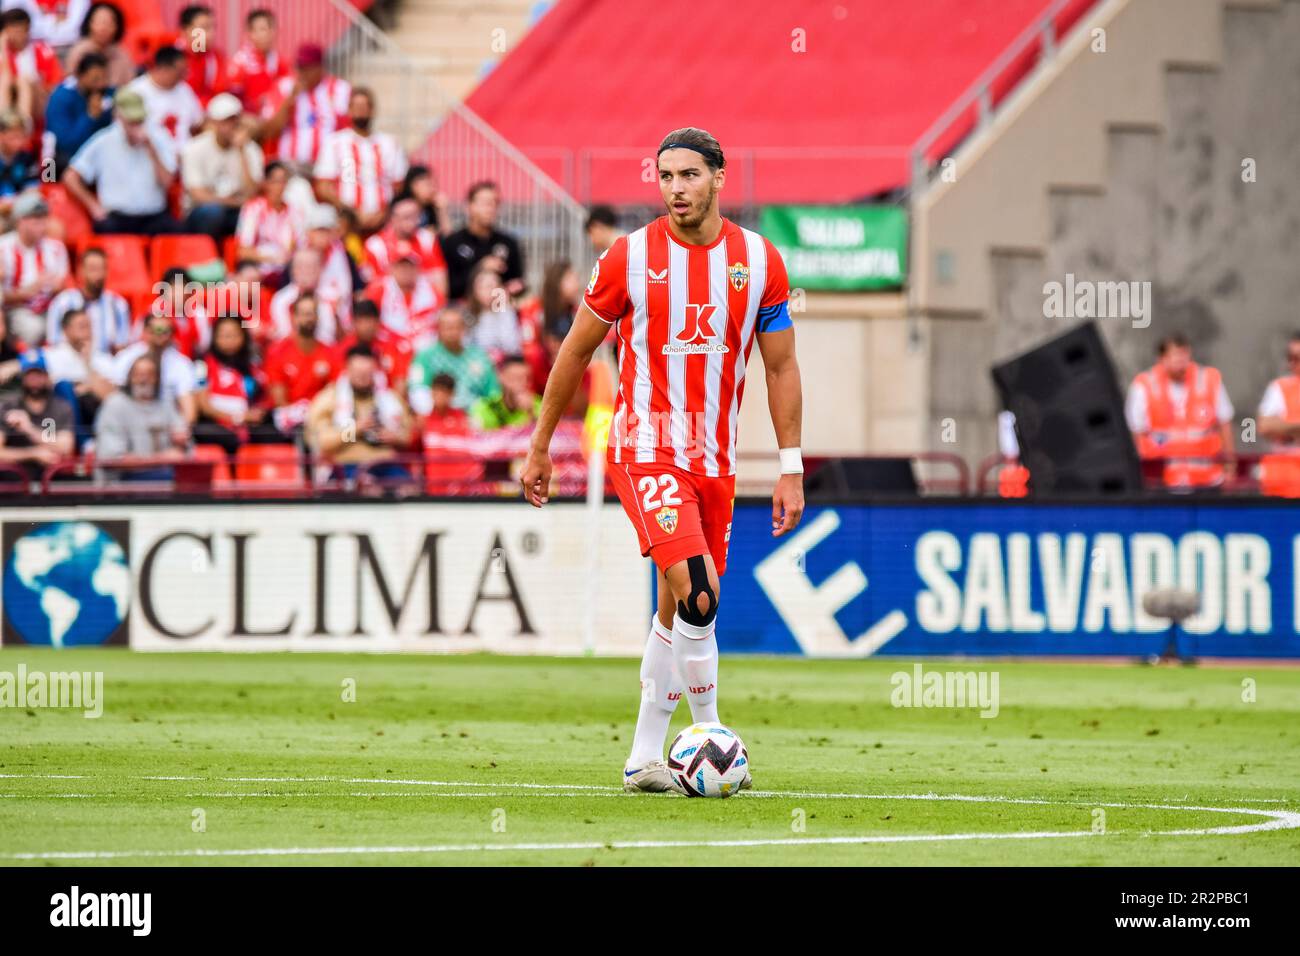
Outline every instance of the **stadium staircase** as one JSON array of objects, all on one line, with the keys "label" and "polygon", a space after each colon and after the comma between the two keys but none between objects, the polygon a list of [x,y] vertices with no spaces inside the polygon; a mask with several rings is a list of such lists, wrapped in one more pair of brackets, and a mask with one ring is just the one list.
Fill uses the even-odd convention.
[{"label": "stadium staircase", "polygon": [[[1137,329],[1130,318],[1099,318],[1123,384],[1151,362],[1158,337],[1175,329],[1189,334],[1199,359],[1221,367],[1239,418],[1253,415],[1266,382],[1282,372],[1284,339],[1294,329],[1300,279],[1293,257],[1300,231],[1300,115],[1293,107],[1300,94],[1300,0],[1105,0],[1051,61],[1008,99],[983,129],[952,153],[954,181],[935,175],[915,195],[912,307],[919,318],[921,375],[910,386],[918,408],[927,409],[916,423],[928,447],[940,449],[941,422],[951,418],[968,461],[995,451],[996,398],[988,375],[970,375],[1082,320],[1044,317],[1044,284],[1072,275],[1092,281],[1151,281],[1151,326]],[[1245,181],[1243,165],[1253,160],[1257,182]],[[1097,51],[1098,29],[1104,30],[1105,52]]]}]

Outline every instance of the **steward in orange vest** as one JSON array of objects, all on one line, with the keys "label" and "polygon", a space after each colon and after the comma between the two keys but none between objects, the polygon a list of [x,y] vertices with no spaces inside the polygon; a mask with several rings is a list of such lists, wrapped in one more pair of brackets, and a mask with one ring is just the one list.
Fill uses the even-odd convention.
[{"label": "steward in orange vest", "polygon": [[1223,390],[1221,375],[1217,369],[1192,363],[1190,347],[1182,336],[1168,336],[1160,342],[1158,361],[1152,368],[1138,374],[1133,381],[1126,404],[1127,417],[1142,460],[1164,460],[1163,480],[1166,487],[1179,490],[1212,487],[1222,484],[1226,476],[1224,464],[1214,461],[1215,457],[1233,452],[1230,422],[1234,411]]},{"label": "steward in orange vest", "polygon": [[1272,451],[1261,459],[1260,488],[1263,494],[1293,498],[1300,498],[1300,333],[1296,333],[1288,343],[1287,356],[1292,373],[1274,380],[1266,389],[1258,411],[1260,437],[1272,440]]}]

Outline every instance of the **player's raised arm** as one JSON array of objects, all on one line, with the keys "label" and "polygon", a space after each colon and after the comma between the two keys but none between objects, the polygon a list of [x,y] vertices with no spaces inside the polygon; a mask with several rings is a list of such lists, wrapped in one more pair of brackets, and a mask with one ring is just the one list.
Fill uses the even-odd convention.
[{"label": "player's raised arm", "polygon": [[795,352],[794,330],[787,317],[785,327],[777,331],[758,332],[758,346],[764,363],[769,409],[778,443],[782,472],[773,494],[772,531],[774,537],[778,537],[793,529],[799,523],[804,507],[803,472],[800,448],[802,408],[801,378]]},{"label": "player's raised arm", "polygon": [[568,407],[596,349],[608,334],[610,324],[598,316],[584,303],[578,310],[574,323],[562,343],[547,381],[527,460],[521,475],[524,498],[537,508],[547,501],[552,468],[549,447],[554,430],[564,410]]}]

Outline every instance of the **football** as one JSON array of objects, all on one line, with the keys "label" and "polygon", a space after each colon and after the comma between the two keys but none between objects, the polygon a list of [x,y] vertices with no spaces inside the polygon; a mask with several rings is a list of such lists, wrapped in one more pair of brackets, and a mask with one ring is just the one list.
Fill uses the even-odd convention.
[{"label": "football", "polygon": [[749,770],[748,754],[742,741],[732,730],[718,723],[702,723],[688,726],[676,737],[669,748],[667,764],[674,782],[687,796],[727,798],[738,791]]}]

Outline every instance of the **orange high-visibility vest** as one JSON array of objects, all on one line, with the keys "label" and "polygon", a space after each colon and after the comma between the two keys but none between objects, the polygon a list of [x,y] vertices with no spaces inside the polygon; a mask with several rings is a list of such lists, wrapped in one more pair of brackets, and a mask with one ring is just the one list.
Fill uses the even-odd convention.
[{"label": "orange high-visibility vest", "polygon": [[1221,484],[1225,476],[1223,465],[1212,460],[1223,452],[1222,436],[1217,416],[1217,396],[1222,383],[1218,369],[1191,363],[1186,371],[1187,399],[1181,415],[1177,414],[1169,393],[1170,379],[1160,364],[1137,375],[1133,384],[1146,392],[1149,432],[1137,437],[1138,451],[1143,459],[1164,459],[1163,481],[1168,488],[1206,487]]},{"label": "orange high-visibility vest", "polygon": [[[1292,498],[1300,498],[1300,442],[1287,445],[1275,445],[1273,452],[1261,458],[1260,489],[1263,494]],[[1291,423],[1300,422],[1300,377],[1289,375],[1276,380],[1285,401],[1284,421]]]}]

